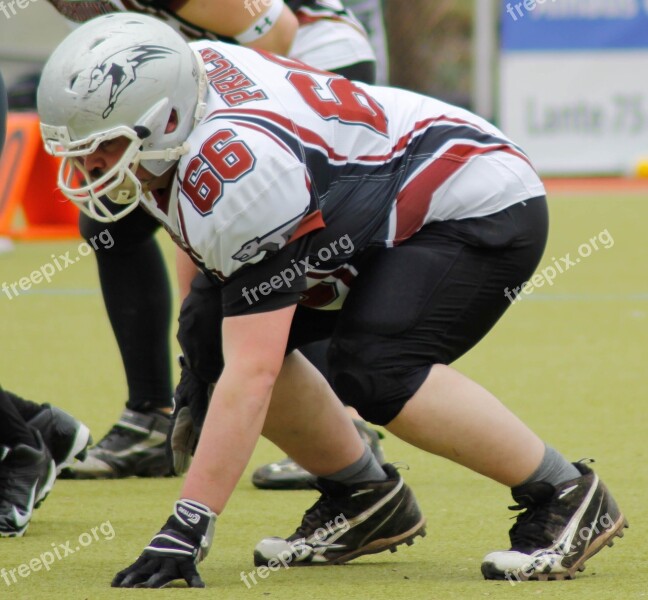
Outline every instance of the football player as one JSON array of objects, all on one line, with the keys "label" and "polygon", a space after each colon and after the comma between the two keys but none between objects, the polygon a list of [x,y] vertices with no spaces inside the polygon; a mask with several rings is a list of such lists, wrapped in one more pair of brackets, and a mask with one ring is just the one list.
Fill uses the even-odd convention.
[{"label": "football player", "polygon": [[[118,421],[90,452],[86,460],[75,464],[63,473],[63,477],[86,478],[109,478],[134,476],[161,476],[170,472],[165,450],[172,393],[170,363],[169,330],[171,319],[171,291],[163,258],[154,236],[159,225],[139,208],[119,223],[100,223],[81,214],[80,231],[87,240],[109,227],[116,243],[109,249],[96,250],[99,278],[106,308],[120,351],[128,385],[128,401]],[[209,3],[210,11],[201,0],[155,0],[148,2],[133,0],[93,0],[86,2],[71,0],[48,0],[71,23],[78,24],[105,13],[129,10],[147,13],[163,20],[188,39],[220,39],[293,57],[316,67],[336,72],[357,80],[372,82],[375,76],[375,57],[362,26],[344,7],[339,0],[254,0],[219,0]],[[307,487],[314,478],[290,458],[261,467],[254,473],[253,482],[261,488],[296,489]],[[196,273],[182,256],[178,259],[181,298],[185,296]],[[379,434],[358,419],[355,423],[362,435],[380,458]],[[305,352],[322,371],[326,370],[323,342],[306,347]],[[198,275],[193,310],[197,310],[200,293],[210,293],[208,281]],[[185,369],[175,397],[193,386],[186,381],[195,376]]]},{"label": "football player", "polygon": [[[217,298],[224,367],[213,392],[196,452],[171,516],[134,563],[113,578],[115,587],[161,587],[179,578],[196,587],[204,585],[195,565],[209,552],[217,516],[221,515],[262,433],[317,476],[321,496],[291,536],[264,538],[254,550],[257,566],[336,564],[408,543],[424,533],[425,521],[410,490],[392,465],[380,465],[358,435],[335,394],[369,420],[419,448],[451,460],[511,488],[519,515],[511,531],[511,549],[486,555],[481,570],[488,579],[572,578],[590,557],[622,533],[626,520],[603,483],[585,462],[571,463],[537,436],[489,392],[448,365],[481,340],[510,305],[503,291],[529,279],[543,254],[549,224],[544,188],[525,153],[493,125],[465,110],[407,91],[366,85],[278,56],[207,40],[187,45],[168,25],[141,15],[106,15],[83,26],[60,45],[45,66],[38,93],[41,130],[48,151],[63,158],[59,187],[88,215],[101,219],[124,216],[138,204],[148,211],[221,289]],[[318,371],[295,350],[306,342],[331,337],[330,366],[335,393]],[[118,214],[105,205],[106,195],[120,206]]]}]

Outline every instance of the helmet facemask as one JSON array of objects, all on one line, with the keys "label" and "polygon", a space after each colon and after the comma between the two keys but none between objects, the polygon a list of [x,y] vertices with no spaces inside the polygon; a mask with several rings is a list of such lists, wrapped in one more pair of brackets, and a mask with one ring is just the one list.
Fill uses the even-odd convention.
[{"label": "helmet facemask", "polygon": [[[133,130],[127,127],[118,128],[75,142],[64,142],[61,138],[68,137],[66,131],[51,131],[51,127],[41,124],[41,128],[47,151],[51,154],[62,158],[58,174],[58,186],[65,196],[75,203],[84,214],[100,222],[113,222],[125,216],[137,207],[142,190],[142,186],[136,174],[140,159],[141,141]],[[120,159],[99,177],[93,178],[84,166],[84,159],[95,152],[101,144],[119,137],[127,138],[129,142]],[[116,212],[114,205],[125,206]]]}]

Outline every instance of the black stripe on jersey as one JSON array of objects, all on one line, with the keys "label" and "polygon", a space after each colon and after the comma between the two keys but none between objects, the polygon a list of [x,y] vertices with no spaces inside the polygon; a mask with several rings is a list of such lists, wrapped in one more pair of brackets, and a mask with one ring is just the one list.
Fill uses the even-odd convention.
[{"label": "black stripe on jersey", "polygon": [[[404,177],[416,170],[421,161],[427,160],[443,151],[446,156],[453,143],[469,142],[479,146],[507,146],[528,163],[528,159],[520,148],[508,140],[486,132],[468,123],[447,123],[441,118],[420,121],[416,128],[401,137],[395,148],[383,156],[363,156],[352,159],[336,154],[332,148],[321,144],[325,142],[314,132],[301,128],[286,118],[264,111],[249,109],[245,111],[226,111],[214,113],[210,120],[221,119],[248,122],[268,131],[289,148],[292,154],[306,166],[318,195],[323,201],[337,182],[370,177],[377,179],[381,178]],[[313,138],[307,141],[304,137]]]}]

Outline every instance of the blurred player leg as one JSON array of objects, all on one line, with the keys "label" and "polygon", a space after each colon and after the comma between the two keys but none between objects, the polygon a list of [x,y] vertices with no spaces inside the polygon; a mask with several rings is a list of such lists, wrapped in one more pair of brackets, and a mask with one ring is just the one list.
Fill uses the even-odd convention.
[{"label": "blurred player leg", "polygon": [[29,427],[39,431],[56,464],[57,476],[64,469],[74,463],[76,459],[82,460],[87,456],[87,446],[93,442],[88,427],[80,421],[61,409],[48,403],[40,404],[25,399],[9,391],[4,391],[5,395],[11,402],[21,417]]},{"label": "blurred player leg", "polygon": [[110,248],[98,244],[96,252],[99,276],[106,309],[120,350],[128,386],[128,402],[118,421],[100,441],[89,452],[85,461],[76,463],[62,473],[62,477],[85,478],[115,478],[133,476],[163,476],[169,473],[165,452],[165,441],[168,430],[172,393],[169,336],[171,313],[171,290],[164,260],[154,234],[158,227],[157,223],[142,210],[138,209],[124,219],[112,224],[105,224],[93,221],[83,214],[80,219],[80,228],[83,236],[88,240],[108,230],[114,242]]},{"label": "blurred player leg", "polygon": [[35,429],[29,427],[5,392],[0,387],[0,537],[19,537],[24,535],[32,517],[33,510],[39,506],[49,493],[56,479],[56,469],[52,457],[39,432]]}]

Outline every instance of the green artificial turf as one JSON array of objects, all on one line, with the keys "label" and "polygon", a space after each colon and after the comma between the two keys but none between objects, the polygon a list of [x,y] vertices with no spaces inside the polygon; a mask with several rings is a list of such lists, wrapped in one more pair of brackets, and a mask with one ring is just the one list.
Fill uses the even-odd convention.
[{"label": "green artificial turf", "polygon": [[[645,225],[648,220],[648,199],[635,195],[552,197],[552,230],[542,269],[569,252],[574,258],[580,245],[607,229],[615,245],[595,252],[512,307],[488,337],[455,366],[494,392],[545,439],[573,460],[590,456],[632,524],[624,539],[597,555],[575,581],[516,584],[483,581],[478,568],[483,554],[507,545],[511,501],[508,490],[477,475],[412,448],[390,436],[383,442],[389,460],[408,463],[404,477],[413,488],[428,520],[427,537],[397,552],[364,557],[347,566],[282,570],[247,588],[239,574],[252,571],[252,548],[262,536],[290,533],[315,497],[313,492],[264,492],[253,489],[248,476],[255,465],[281,457],[279,452],[263,440],[218,527],[210,556],[200,568],[208,590],[113,590],[108,585],[115,572],[129,564],[166,519],[181,485],[178,479],[89,482],[59,481],[22,539],[0,539],[0,568],[13,569],[68,544],[74,553],[53,562],[49,571],[31,572],[10,585],[0,578],[0,597],[21,599],[206,598],[239,599],[439,599],[506,598],[619,599],[644,598],[648,595],[647,542],[646,394],[648,383],[648,281]],[[3,358],[0,381],[4,387],[38,401],[56,404],[83,419],[100,438],[120,412],[126,392],[118,353],[104,313],[92,256],[83,258],[52,279],[11,300],[0,291],[0,326]],[[0,256],[0,281],[13,282],[68,250],[76,256],[76,242],[19,244],[14,252]],[[162,237],[166,254],[173,255],[171,244]],[[93,527],[98,539],[87,542]]]}]

